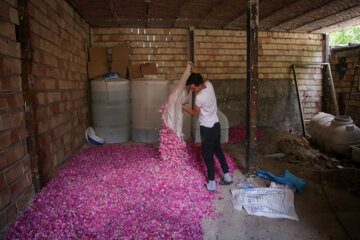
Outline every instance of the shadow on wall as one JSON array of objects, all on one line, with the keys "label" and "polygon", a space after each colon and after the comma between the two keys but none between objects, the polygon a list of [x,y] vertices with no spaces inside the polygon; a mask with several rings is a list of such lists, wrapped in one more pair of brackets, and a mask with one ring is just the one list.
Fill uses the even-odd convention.
[{"label": "shadow on wall", "polygon": [[[257,117],[258,127],[267,127],[283,129],[287,131],[291,130],[297,132],[301,132],[301,122],[297,99],[295,86],[292,84],[291,79],[267,79],[259,81],[258,108]],[[219,107],[221,111],[225,114],[229,121],[229,126],[245,125],[246,119],[246,79],[232,79],[230,80],[212,80],[215,90]]]}]

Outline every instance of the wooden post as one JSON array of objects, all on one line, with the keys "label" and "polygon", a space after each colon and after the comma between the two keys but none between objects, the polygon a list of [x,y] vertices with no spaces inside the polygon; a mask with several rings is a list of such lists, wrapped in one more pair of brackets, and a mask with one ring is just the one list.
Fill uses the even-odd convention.
[{"label": "wooden post", "polygon": [[190,53],[190,60],[194,65],[195,63],[194,46],[194,27],[190,27],[189,30],[189,39],[190,47],[189,45]]},{"label": "wooden post", "polygon": [[[323,76],[322,85],[323,83],[322,89],[323,93],[322,102],[322,110],[323,112],[327,112],[330,110],[328,109],[329,103],[329,73],[327,68],[325,66],[322,70]],[[326,34],[323,35],[325,43],[324,46],[324,62],[327,63],[329,62],[329,35],[324,35]]]},{"label": "wooden post", "polygon": [[296,70],[295,65],[292,65],[294,79],[296,90],[298,102],[299,109],[300,113],[302,128],[303,132],[303,136],[306,137],[306,129],[304,121],[303,110],[300,96],[299,92],[297,79],[296,74]]},{"label": "wooden post", "polygon": [[248,0],[247,23],[247,80],[246,85],[247,93],[246,116],[246,164],[245,168],[247,173],[252,173],[255,168],[254,164],[255,160],[256,150],[257,119],[258,91],[258,36],[259,14],[259,0]]},{"label": "wooden post", "polygon": [[32,52],[30,36],[30,30],[28,10],[28,0],[18,0],[19,21],[19,38],[21,46],[21,64],[22,90],[25,103],[25,119],[28,136],[26,140],[27,144],[27,149],[30,156],[32,178],[34,189],[36,193],[40,191],[41,187],[41,182],[39,168],[38,145],[38,132],[36,110],[35,98],[33,89],[32,68]]},{"label": "wooden post", "polygon": [[[195,66],[195,62],[194,37],[194,28],[193,26],[189,28],[189,46],[190,56],[190,60]],[[191,106],[191,108],[193,108],[195,103],[195,94],[190,91],[192,101]],[[190,131],[190,135],[195,139],[196,132],[194,132],[194,130],[191,126]],[[191,116],[191,124],[194,119],[192,115]]]},{"label": "wooden post", "polygon": [[326,65],[328,68],[330,79],[330,85],[332,98],[334,102],[335,108],[335,113],[337,117],[339,114],[339,109],[338,107],[336,94],[333,80],[332,75],[331,68],[329,63],[326,63]]}]

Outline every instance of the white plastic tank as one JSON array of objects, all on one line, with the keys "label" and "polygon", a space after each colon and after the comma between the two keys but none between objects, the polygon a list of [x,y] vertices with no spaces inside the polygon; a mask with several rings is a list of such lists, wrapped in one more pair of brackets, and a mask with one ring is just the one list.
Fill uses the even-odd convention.
[{"label": "white plastic tank", "polygon": [[[192,115],[185,112],[184,111],[183,118],[183,122],[182,131],[184,135],[184,139],[186,140],[191,138],[191,125]],[[178,81],[173,81],[175,82],[169,83],[169,96],[175,88]],[[190,95],[190,103],[187,105],[191,106],[192,102],[192,99]]]},{"label": "white plastic tank", "polygon": [[129,80],[120,78],[99,78],[91,81],[92,114],[93,123],[93,127],[97,136],[103,138],[106,143],[118,143],[127,141],[130,137],[130,85]]},{"label": "white plastic tank", "polygon": [[169,83],[167,80],[163,80],[143,78],[131,80],[132,116],[132,139],[137,142],[150,143],[159,142],[159,131],[162,127],[162,120],[161,118],[162,114],[158,111],[161,106],[167,101],[169,88],[168,87]]},{"label": "white plastic tank", "polygon": [[318,145],[320,150],[325,151],[325,144],[326,146],[327,142],[322,140],[325,139],[325,135],[327,134],[327,129],[329,129],[331,124],[331,122],[334,118],[334,116],[330,114],[322,112],[320,112],[312,118],[309,124],[309,133],[311,137],[312,142]]},{"label": "white plastic tank", "polygon": [[318,145],[321,150],[330,153],[334,153],[342,155],[349,155],[351,150],[350,146],[355,144],[360,143],[360,130],[357,126],[353,124],[351,117],[347,116],[338,116],[334,117],[333,115],[321,112],[320,112],[311,119],[309,126],[309,133],[313,142]]},{"label": "white plastic tank", "polygon": [[[223,112],[222,113],[218,107],[217,112],[217,114],[218,116],[221,129],[221,137],[220,142],[223,143],[227,143],[228,141],[228,137],[229,123],[227,118]],[[200,127],[199,121],[197,116],[194,121],[195,122],[194,126],[195,130],[195,142],[201,142]]]}]

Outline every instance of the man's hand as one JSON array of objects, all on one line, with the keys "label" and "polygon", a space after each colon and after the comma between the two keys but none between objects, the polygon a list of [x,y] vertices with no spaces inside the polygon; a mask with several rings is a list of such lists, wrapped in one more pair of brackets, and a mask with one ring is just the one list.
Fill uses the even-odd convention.
[{"label": "man's hand", "polygon": [[194,73],[198,73],[198,72],[195,68],[192,62],[188,62],[189,65],[191,65],[191,72]]},{"label": "man's hand", "polygon": [[200,108],[197,106],[195,104],[193,109],[192,109],[186,106],[187,105],[182,105],[182,109],[192,115],[197,116],[199,114]]}]

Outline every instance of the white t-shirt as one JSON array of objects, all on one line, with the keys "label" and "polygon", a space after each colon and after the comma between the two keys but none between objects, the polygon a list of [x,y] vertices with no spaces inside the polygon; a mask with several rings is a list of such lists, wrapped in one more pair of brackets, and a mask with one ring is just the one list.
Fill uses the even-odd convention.
[{"label": "white t-shirt", "polygon": [[196,94],[195,101],[195,105],[199,107],[200,108],[199,117],[199,122],[201,126],[209,127],[209,128],[213,127],[214,124],[219,121],[217,114],[217,103],[215,93],[212,84],[208,81],[207,80],[204,84],[206,87]]}]

